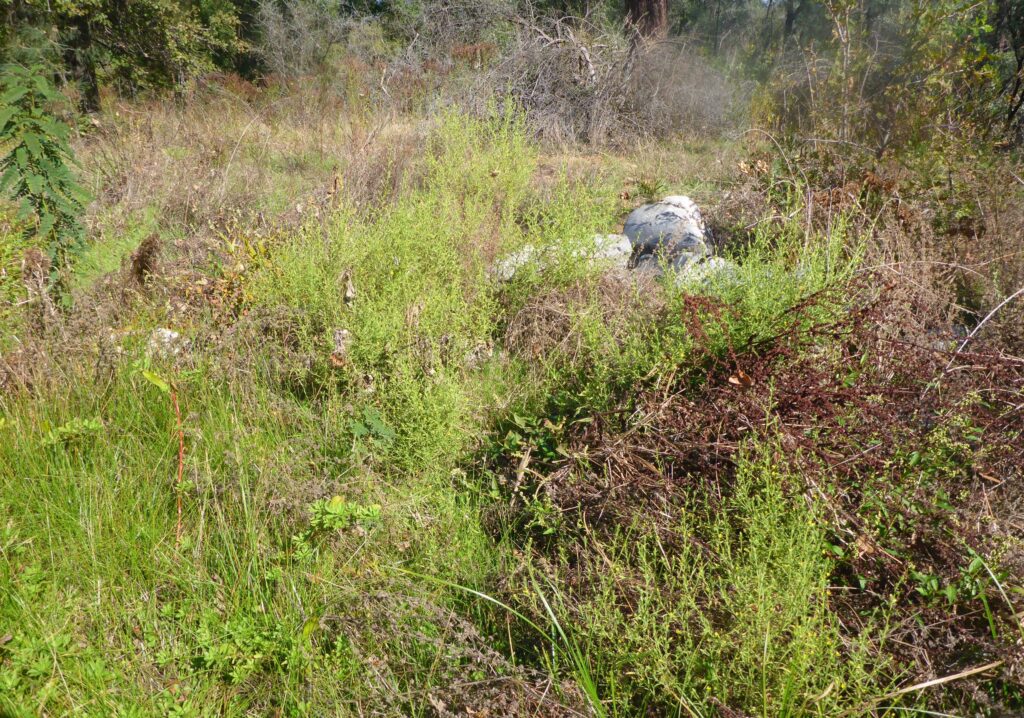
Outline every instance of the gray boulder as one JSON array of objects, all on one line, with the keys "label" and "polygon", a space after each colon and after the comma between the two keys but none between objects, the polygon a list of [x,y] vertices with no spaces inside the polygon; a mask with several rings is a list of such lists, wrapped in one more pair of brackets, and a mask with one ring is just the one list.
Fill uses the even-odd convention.
[{"label": "gray boulder", "polygon": [[504,282],[513,279],[521,268],[536,260],[539,253],[537,249],[531,245],[526,245],[521,249],[506,256],[500,259],[491,270],[491,275],[497,279]]},{"label": "gray boulder", "polygon": [[147,355],[151,358],[174,359],[189,351],[192,343],[187,339],[183,338],[181,334],[168,328],[161,327],[152,330],[147,347]]},{"label": "gray boulder", "polygon": [[[669,196],[658,202],[634,209],[626,218],[623,234],[599,234],[575,249],[572,255],[578,260],[615,269],[631,269],[660,276],[664,268],[677,276],[677,282],[708,282],[712,276],[731,266],[726,260],[713,256],[709,234],[699,209],[690,198],[683,196]],[[511,280],[524,266],[535,263],[542,266],[553,259],[547,251],[529,245],[500,259],[491,270],[492,276],[501,281]]]},{"label": "gray boulder", "polygon": [[691,257],[681,266],[675,266],[675,275],[674,279],[676,286],[692,288],[706,288],[718,281],[735,281],[737,277],[737,268],[734,263],[724,258],[716,256],[707,256],[696,258]]},{"label": "gray boulder", "polygon": [[584,247],[581,251],[577,252],[577,256],[590,261],[605,262],[614,267],[627,268],[633,252],[632,242],[623,234],[598,234],[593,237],[591,245]]},{"label": "gray boulder", "polygon": [[627,216],[624,226],[624,233],[629,239],[633,249],[634,264],[639,268],[653,268],[662,257],[666,259],[678,270],[696,259],[710,255],[709,236],[699,209],[690,198],[683,196],[669,196],[658,202],[642,206],[634,210]]},{"label": "gray boulder", "polygon": [[[624,234],[597,234],[572,252],[572,256],[579,261],[611,268],[627,268],[633,252],[632,244]],[[545,251],[532,245],[527,245],[517,251],[509,254],[498,260],[490,272],[492,276],[500,281],[509,281],[515,277],[521,268],[533,263],[543,266],[554,259],[551,250]]]}]

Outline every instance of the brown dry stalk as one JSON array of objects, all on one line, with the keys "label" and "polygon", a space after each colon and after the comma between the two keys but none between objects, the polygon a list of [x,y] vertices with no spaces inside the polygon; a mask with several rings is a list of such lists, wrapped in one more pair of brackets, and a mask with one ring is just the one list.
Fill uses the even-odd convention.
[{"label": "brown dry stalk", "polygon": [[1001,309],[1019,296],[1024,295],[1024,287],[1022,287],[1015,292],[1004,299],[981,320],[967,336],[959,346],[945,368],[947,372],[956,359],[967,345],[986,323]]}]

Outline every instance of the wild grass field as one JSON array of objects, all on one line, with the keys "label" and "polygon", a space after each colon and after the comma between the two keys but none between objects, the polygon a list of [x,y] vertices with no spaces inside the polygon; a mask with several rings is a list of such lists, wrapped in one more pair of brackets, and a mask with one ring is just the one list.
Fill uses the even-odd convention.
[{"label": "wild grass field", "polygon": [[[0,716],[135,716],[1012,716],[1024,711],[1024,437],[1019,303],[1007,302],[1020,278],[1024,186],[1014,154],[943,164],[930,154],[908,155],[901,167],[855,173],[792,151],[761,130],[596,145],[546,140],[519,107],[383,107],[359,86],[325,97],[299,85],[261,89],[220,77],[183,101],[105,99],[106,108],[72,140],[91,202],[86,245],[66,271],[62,300],[46,292],[48,261],[5,208],[0,236]],[[629,209],[672,194],[691,195],[704,210],[732,270],[690,283],[638,277],[583,258],[593,235],[618,231]],[[505,281],[494,275],[497,261],[529,244],[542,256]]]}]

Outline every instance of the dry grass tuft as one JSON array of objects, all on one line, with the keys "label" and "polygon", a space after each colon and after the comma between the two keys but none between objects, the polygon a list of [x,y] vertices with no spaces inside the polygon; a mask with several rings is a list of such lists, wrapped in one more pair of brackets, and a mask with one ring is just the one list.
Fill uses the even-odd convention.
[{"label": "dry grass tuft", "polygon": [[623,272],[605,273],[593,281],[581,280],[567,287],[541,290],[531,295],[526,304],[512,315],[505,330],[504,345],[511,351],[533,360],[557,356],[573,364],[583,352],[584,339],[579,330],[579,323],[584,318],[598,322],[607,329],[611,338],[617,340],[635,333],[637,326],[651,323],[663,315],[666,307],[663,292],[655,280],[638,274]]},{"label": "dry grass tuft", "polygon": [[129,266],[129,275],[134,282],[140,286],[145,286],[151,275],[155,273],[158,259],[162,249],[162,244],[158,235],[150,234],[131,255]]}]

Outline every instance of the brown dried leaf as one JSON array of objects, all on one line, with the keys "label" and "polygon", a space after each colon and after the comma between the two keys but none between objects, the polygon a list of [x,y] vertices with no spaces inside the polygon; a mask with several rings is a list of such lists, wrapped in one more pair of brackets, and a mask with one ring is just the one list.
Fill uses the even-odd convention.
[{"label": "brown dried leaf", "polygon": [[728,378],[729,383],[737,386],[746,387],[750,387],[753,383],[752,378],[741,369],[737,369],[736,373]]}]

